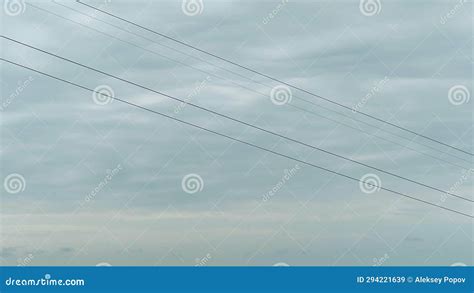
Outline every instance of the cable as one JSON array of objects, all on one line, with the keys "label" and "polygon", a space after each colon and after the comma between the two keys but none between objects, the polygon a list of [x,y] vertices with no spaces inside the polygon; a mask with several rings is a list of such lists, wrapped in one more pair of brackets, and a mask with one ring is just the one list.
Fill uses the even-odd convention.
[{"label": "cable", "polygon": [[194,107],[196,108],[213,114],[241,124],[248,126],[261,131],[310,148],[336,157],[384,173],[436,191],[451,196],[471,202],[474,202],[474,200],[457,195],[440,189],[408,178],[370,165],[349,158],[324,149],[318,147],[292,138],[266,129],[250,123],[232,117],[187,101],[167,94],[147,87],[126,79],[121,78],[103,71],[83,64],[36,47],[14,39],[1,35],[0,37],[32,49],[54,57],[96,72],[149,91]]},{"label": "cable", "polygon": [[[218,78],[231,83],[238,87],[254,92],[267,98],[267,95],[258,91],[239,84],[231,80],[176,60],[130,42],[101,31],[86,25],[62,16],[48,10],[41,8],[29,3],[25,4],[29,6],[62,19],[66,20],[101,34],[143,50],[171,61]],[[144,36],[127,30],[91,15],[85,13],[53,0],[53,3],[80,14],[111,26],[125,32],[139,37],[163,47],[171,49],[184,55],[198,60],[245,79],[249,81],[263,86],[271,89],[271,87],[261,82],[255,81],[248,77],[222,67],[213,63],[171,47],[162,44]],[[445,151],[440,150],[420,142],[409,139],[388,130],[384,130],[374,125],[310,101],[293,95],[295,98],[329,111],[369,126],[381,131],[388,133],[402,139],[412,142],[471,164],[471,162]],[[440,158],[417,150],[374,134],[327,117],[309,110],[304,109],[288,103],[286,105],[314,115],[321,118],[332,121],[336,123],[392,143],[429,157],[446,163],[465,170],[470,169]]]},{"label": "cable", "polygon": [[331,99],[320,96],[302,88],[283,81],[258,71],[225,58],[219,56],[169,36],[138,24],[103,10],[88,4],[84,3],[79,0],[75,1],[80,4],[101,12],[110,16],[128,23],[145,30],[180,44],[205,54],[254,73],[261,76],[295,89],[338,106],[342,107],[351,111],[365,116],[394,127],[408,132],[453,149],[469,155],[474,156],[474,153],[469,152],[440,141],[398,125],[369,114],[354,109],[341,103],[335,101]]},{"label": "cable", "polygon": [[307,110],[307,109],[292,105],[289,105],[299,110],[318,117],[331,121],[335,123],[365,134],[369,136],[372,136],[384,141],[391,143],[410,150],[417,153],[425,156],[448,164],[452,166],[460,168],[464,170],[468,170],[469,168],[451,162],[444,159],[415,149],[397,142],[369,132],[364,130],[345,123],[341,122],[336,119],[331,118],[320,114],[313,111]]},{"label": "cable", "polygon": [[116,97],[112,96],[64,79],[49,74],[15,62],[0,57],[0,60],[29,70],[51,78],[74,86],[118,101],[125,104],[171,119],[176,121],[199,129],[240,143],[271,153],[275,155],[295,161],[342,177],[370,186],[420,202],[471,218],[474,218],[474,216],[452,209],[409,195],[362,180],[350,176],[315,164],[289,156],[255,144],[206,128],[162,113]]}]

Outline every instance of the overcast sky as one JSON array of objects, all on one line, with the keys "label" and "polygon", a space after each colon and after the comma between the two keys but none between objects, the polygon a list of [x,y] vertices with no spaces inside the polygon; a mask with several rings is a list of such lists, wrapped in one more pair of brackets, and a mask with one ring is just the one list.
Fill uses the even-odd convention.
[{"label": "overcast sky", "polygon": [[[473,231],[472,219],[371,187],[360,186],[357,182],[209,133],[3,62],[1,66],[1,173],[4,185],[1,191],[1,242],[0,265],[95,265],[103,262],[113,265],[310,265],[450,265],[456,263],[473,264]],[[85,2],[135,22],[314,93],[473,153],[472,48],[472,4],[456,1],[240,1],[111,1]],[[71,1],[62,3],[74,11],[51,1],[3,1],[1,34],[133,82],[312,145],[467,198],[473,198],[472,156],[389,126],[281,84],[186,47]],[[378,185],[473,215],[472,204],[295,143],[186,105],[155,93],[1,39],[2,57],[166,114],[353,177],[373,179]]]}]

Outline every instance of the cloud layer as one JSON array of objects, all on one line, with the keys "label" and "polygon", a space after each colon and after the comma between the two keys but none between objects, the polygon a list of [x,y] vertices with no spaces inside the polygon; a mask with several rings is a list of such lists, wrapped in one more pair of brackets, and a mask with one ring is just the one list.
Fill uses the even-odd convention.
[{"label": "cloud layer", "polygon": [[[271,265],[282,261],[291,265],[376,265],[410,265],[449,265],[456,262],[472,264],[472,222],[467,218],[382,191],[366,194],[359,184],[301,163],[292,177],[287,175],[298,163],[126,105],[112,100],[101,106],[91,93],[2,62],[2,114],[1,153],[2,179],[13,173],[23,176],[25,189],[15,195],[2,189],[1,203],[2,265],[30,264],[41,265],[94,265],[103,261],[116,265],[194,265],[209,254],[208,265]],[[455,86],[463,86],[472,94],[472,3],[453,1],[401,3],[382,1],[377,14],[365,16],[357,1],[203,1],[196,15],[188,15],[179,1],[134,1],[88,2],[108,11],[339,102],[473,152],[472,101],[453,102],[448,93]],[[291,103],[276,106],[270,98],[272,89],[279,84],[74,3],[59,2],[78,11],[74,11],[55,3],[27,2],[23,14],[2,16],[2,34],[176,97],[360,161],[468,197],[473,197],[473,177],[459,167],[472,168],[470,157],[358,115],[291,88]],[[287,141],[140,88],[91,71],[2,39],[2,57],[89,87],[107,86],[117,97],[198,125],[359,178],[368,173],[377,175],[383,186],[471,214],[474,210],[464,202],[387,175]],[[182,180],[188,174],[198,174],[197,192],[186,192]]]}]

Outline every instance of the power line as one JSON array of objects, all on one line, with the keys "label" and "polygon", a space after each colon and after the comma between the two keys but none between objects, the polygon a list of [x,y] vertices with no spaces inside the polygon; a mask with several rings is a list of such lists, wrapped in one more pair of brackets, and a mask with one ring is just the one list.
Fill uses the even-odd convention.
[{"label": "power line", "polygon": [[316,94],[302,88],[283,81],[271,76],[235,62],[189,44],[167,35],[143,26],[93,6],[82,2],[79,0],[75,1],[80,4],[101,12],[110,16],[128,23],[162,37],[190,48],[228,63],[254,73],[261,76],[295,89],[303,92],[312,96],[326,101],[332,104],[336,105],[378,121],[416,135],[445,146],[463,153],[474,156],[474,153],[472,153],[430,137],[401,126],[375,116],[352,108],[343,104]]},{"label": "power line", "polygon": [[0,60],[29,70],[51,78],[97,94],[116,100],[120,102],[146,111],[158,115],[171,119],[176,121],[199,129],[240,143],[271,153],[275,155],[295,161],[345,178],[379,189],[417,201],[422,203],[462,215],[470,218],[474,218],[474,216],[421,199],[416,197],[371,183],[318,165],[287,155],[269,149],[219,132],[203,127],[193,123],[185,121],[139,105],[95,90],[50,74],[32,68],[0,57]]},{"label": "power line", "polygon": [[386,138],[378,135],[353,126],[352,125],[341,122],[336,119],[325,116],[320,114],[295,105],[289,105],[301,111],[333,122],[334,123],[345,126],[346,127],[365,134],[369,136],[372,136],[384,141],[394,144],[412,151],[422,155],[448,164],[452,166],[460,168],[464,170],[468,170],[469,168],[460,165],[430,154],[413,148],[408,146]]},{"label": "power line", "polygon": [[471,202],[474,202],[474,200],[431,186],[385,170],[364,163],[324,149],[272,131],[244,121],[193,103],[147,87],[134,82],[100,70],[75,61],[47,51],[14,39],[1,35],[1,37],[8,40],[29,48],[68,62],[90,70],[113,78],[120,81],[127,83],[146,90],[183,103],[207,112],[227,119],[264,132],[304,146],[333,156],[359,165],[399,178],[444,194]]},{"label": "power line", "polygon": [[[36,9],[74,23],[81,26],[101,34],[143,50],[171,61],[229,82],[237,86],[267,97],[267,95],[258,91],[239,84],[229,79],[201,69],[158,53],[130,42],[101,31],[81,23],[62,16],[48,10],[36,6],[32,4],[26,3]],[[208,61],[166,45],[160,43],[156,41],[98,18],[53,0],[53,3],[80,14],[111,26],[127,33],[134,35],[158,45],[172,50],[189,57],[193,58],[220,69],[240,77],[251,82],[270,88],[271,87],[263,83],[254,80],[246,76],[230,70]],[[369,126],[397,137],[423,146],[430,149],[447,155],[471,164],[469,161],[445,151],[437,149],[424,143],[412,140],[391,131],[380,128],[377,126],[326,107],[305,99],[292,95],[297,99],[342,116]],[[303,108],[287,103],[286,105],[324,119],[332,121],[336,123],[383,140],[411,150],[434,159],[438,160],[459,168],[467,170],[468,168],[429,154],[417,150],[393,141],[338,121],[338,120],[329,118],[325,116]]]},{"label": "power line", "polygon": [[[117,37],[76,21],[39,7],[29,3],[25,4],[36,9],[55,16],[109,37],[166,59],[206,74],[214,76],[220,79],[225,80],[237,86],[267,97],[267,95],[258,91],[239,84],[229,79],[195,67],[153,51]],[[53,1],[53,3],[80,14],[111,26],[125,32],[139,37],[158,45],[175,51],[186,56],[193,58],[220,69],[240,77],[251,82],[270,88],[270,86],[225,68],[208,61],[166,45],[160,43],[154,40],[115,25],[61,3]],[[470,164],[471,162],[448,152],[437,149],[424,143],[412,140],[385,129],[380,128],[375,125],[323,106],[308,100],[292,95],[297,99],[350,119],[405,140],[425,147],[438,152],[442,153]],[[467,170],[468,168],[451,162],[441,158],[423,152],[371,133],[327,117],[309,110],[288,103],[285,105],[292,107],[321,118],[332,121],[336,123],[380,139],[400,146],[429,157],[446,163],[459,168]]]}]

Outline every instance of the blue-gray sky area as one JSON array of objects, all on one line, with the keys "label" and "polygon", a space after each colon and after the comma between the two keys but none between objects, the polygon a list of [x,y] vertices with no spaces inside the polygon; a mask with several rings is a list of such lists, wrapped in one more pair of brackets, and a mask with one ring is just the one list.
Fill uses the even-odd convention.
[{"label": "blue-gray sky area", "polygon": [[473,223],[471,218],[377,188],[387,188],[470,215],[474,214],[472,202],[444,194],[443,190],[473,200],[472,156],[357,113],[364,112],[468,152],[473,152],[473,22],[472,1],[284,1],[84,1],[113,14],[198,47],[349,107],[349,110],[238,67],[72,1],[3,1],[1,34],[117,76],[143,86],[371,166],[438,188],[439,192],[256,129],[48,55],[6,39],[0,40],[3,58],[238,139],[375,184],[367,185],[162,117],[99,94],[81,89],[1,61],[1,238],[0,265],[276,265],[473,265]]}]

